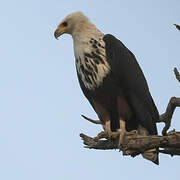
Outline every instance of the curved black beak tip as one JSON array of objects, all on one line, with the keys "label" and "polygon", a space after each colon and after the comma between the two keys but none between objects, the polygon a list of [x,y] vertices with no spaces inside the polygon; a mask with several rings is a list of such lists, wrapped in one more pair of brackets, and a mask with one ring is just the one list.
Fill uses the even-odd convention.
[{"label": "curved black beak tip", "polygon": [[54,36],[58,41],[59,34],[57,30],[54,32]]}]

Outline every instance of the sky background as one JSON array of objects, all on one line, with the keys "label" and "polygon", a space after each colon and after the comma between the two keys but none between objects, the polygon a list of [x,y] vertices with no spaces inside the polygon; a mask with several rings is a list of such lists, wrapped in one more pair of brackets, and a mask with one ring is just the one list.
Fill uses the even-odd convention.
[{"label": "sky background", "polygon": [[[147,79],[152,95],[160,113],[164,112],[170,97],[175,96],[180,96],[180,85],[175,78],[173,72],[174,67],[180,68],[180,32],[172,25],[175,23],[180,24],[180,0],[153,0],[149,1],[137,0],[132,1],[128,0],[105,1],[89,0],[64,0],[35,0],[27,1],[19,0],[13,1],[7,0],[1,2],[0,11],[0,125],[0,180],[65,180],[84,179],[88,180],[105,179],[129,179],[150,180],[154,179],[173,180],[179,179],[180,163],[180,157],[172,157],[160,154],[160,165],[158,166],[140,157],[134,159],[130,157],[124,157],[117,151],[101,151],[85,149],[79,135],[82,132],[91,136],[95,136],[101,130],[101,126],[90,124],[79,116],[83,114],[95,119],[97,118],[90,105],[81,92],[77,79],[74,60],[72,38],[68,35],[62,36],[59,41],[55,40],[53,33],[60,21],[71,12],[82,11],[104,33],[111,33],[121,40],[136,56]],[[172,127],[180,131],[180,112],[178,108],[173,115]],[[164,124],[158,125],[159,133]]]}]

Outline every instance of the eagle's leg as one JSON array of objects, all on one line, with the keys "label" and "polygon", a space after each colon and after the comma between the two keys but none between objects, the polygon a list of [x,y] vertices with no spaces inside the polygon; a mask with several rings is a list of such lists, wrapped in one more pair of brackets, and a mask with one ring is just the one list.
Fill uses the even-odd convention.
[{"label": "eagle's leg", "polygon": [[111,129],[110,124],[110,120],[106,120],[108,121],[105,121],[104,126],[103,124],[104,133],[106,137],[103,138],[110,139],[108,138],[113,139],[117,139],[119,137],[119,133],[117,132],[112,132]]},{"label": "eagle's leg", "polygon": [[120,126],[119,135],[120,133],[119,140],[119,149],[123,148],[124,140],[126,132],[126,122],[122,119],[120,119]]}]

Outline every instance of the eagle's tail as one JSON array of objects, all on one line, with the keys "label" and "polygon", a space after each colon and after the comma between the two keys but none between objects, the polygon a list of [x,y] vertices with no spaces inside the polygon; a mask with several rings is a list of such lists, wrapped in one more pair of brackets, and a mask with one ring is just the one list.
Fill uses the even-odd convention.
[{"label": "eagle's tail", "polygon": [[159,165],[159,158],[158,153],[158,149],[152,149],[148,150],[143,153],[142,154],[143,158],[144,158],[151,161],[156,164]]},{"label": "eagle's tail", "polygon": [[[148,150],[143,153],[142,154],[143,158],[144,158],[151,161],[156,164],[159,165],[159,156],[158,149],[155,148],[153,149]],[[149,133],[148,132],[144,127],[140,126],[138,128],[138,134],[143,135],[148,135]]]}]

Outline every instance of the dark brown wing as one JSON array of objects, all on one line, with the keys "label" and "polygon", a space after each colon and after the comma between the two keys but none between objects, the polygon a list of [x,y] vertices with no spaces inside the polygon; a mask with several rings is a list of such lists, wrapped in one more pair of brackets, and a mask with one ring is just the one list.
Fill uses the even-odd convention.
[{"label": "dark brown wing", "polygon": [[117,82],[117,83],[123,91],[128,101],[128,102],[136,116],[140,122],[140,124],[144,126],[148,131],[151,134],[157,134],[157,131],[156,122],[159,118],[159,114],[149,91],[148,85],[145,78],[143,73],[132,52],[131,52],[124,46],[122,42],[117,39],[113,36],[109,34],[106,34],[103,39],[105,42],[105,46],[107,58],[107,60],[109,63],[111,68],[111,72],[115,78]]}]

